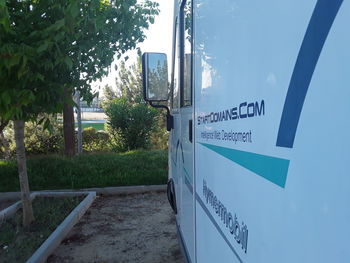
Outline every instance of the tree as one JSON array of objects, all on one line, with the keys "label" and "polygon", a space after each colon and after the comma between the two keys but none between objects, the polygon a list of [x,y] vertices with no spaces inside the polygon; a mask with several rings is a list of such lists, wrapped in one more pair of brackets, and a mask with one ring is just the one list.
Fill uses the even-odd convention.
[{"label": "tree", "polygon": [[[63,103],[63,87],[55,85],[50,79],[55,73],[54,69],[61,66],[62,61],[55,60],[54,56],[47,56],[45,50],[47,41],[60,41],[61,37],[56,34],[57,28],[60,24],[56,21],[51,21],[48,19],[41,19],[44,12],[49,18],[51,10],[43,6],[44,1],[10,1],[0,0],[0,104],[0,116],[3,123],[14,120],[17,161],[19,174],[23,212],[23,225],[28,226],[34,219],[30,196],[28,179],[26,165],[26,160],[24,144],[24,122],[30,119],[34,119],[39,113],[43,112],[52,113],[61,111]],[[44,121],[47,127],[49,125],[48,121]]]},{"label": "tree", "polygon": [[128,102],[132,104],[137,103],[144,102],[143,97],[142,71],[141,56],[141,52],[138,48],[138,54],[137,61],[130,66],[127,66],[126,61],[128,59],[121,60],[119,64],[115,66],[115,70],[118,71],[118,76],[115,80],[116,87],[115,91],[112,86],[106,84],[103,89],[103,93],[107,104],[113,100],[117,98],[125,98]]},{"label": "tree", "polygon": [[[72,96],[74,89],[79,90],[84,100],[91,101],[94,95],[91,89],[91,82],[108,74],[108,70],[115,57],[120,58],[127,50],[135,48],[137,43],[142,42],[145,38],[143,31],[148,28],[149,24],[154,22],[154,18],[158,13],[158,4],[148,0],[138,4],[136,0],[123,1],[125,0],[113,0],[109,1],[103,0],[77,0],[72,3],[73,4],[70,26],[70,33],[65,42],[59,43],[60,51],[67,55],[67,61],[71,62],[70,70],[65,70],[63,79],[67,80],[65,84],[67,98]],[[74,152],[74,120],[72,107],[72,103],[66,103],[64,109],[64,120],[66,145],[66,153],[71,156]]]},{"label": "tree", "polygon": [[[114,53],[120,57],[126,50],[134,47],[138,41],[142,41],[145,37],[142,30],[148,27],[148,22],[153,22],[155,16],[158,12],[157,5],[149,1],[137,5],[136,0],[127,1],[117,0],[108,1],[100,0],[0,0],[0,115],[2,123],[14,119],[17,158],[23,205],[23,224],[27,227],[34,219],[30,198],[29,185],[27,175],[25,150],[23,141],[24,125],[25,121],[37,118],[40,113],[55,113],[62,112],[64,105],[73,105],[72,94],[74,89],[79,89],[85,98],[92,98],[93,94],[90,86],[91,81],[106,74],[108,65],[112,62]],[[41,119],[45,127],[49,127],[49,120]]]},{"label": "tree", "polygon": [[114,91],[112,87],[113,86],[111,86],[107,84],[106,84],[103,89],[103,93],[106,101],[110,101],[118,97],[119,97],[117,91]]},{"label": "tree", "polygon": [[153,65],[156,67],[150,68],[149,67],[148,78],[148,82],[151,83],[149,89],[149,94],[153,94],[156,98],[161,97],[165,98],[168,94],[168,81],[167,76],[168,78],[168,72],[166,60],[162,65],[160,61],[159,62],[158,60],[157,65]]},{"label": "tree", "polygon": [[125,61],[121,61],[118,67],[119,69],[118,77],[116,81],[117,90],[121,92],[121,97],[126,98],[129,103],[137,103],[144,102],[143,97],[142,71],[142,65],[141,52],[139,49],[138,54],[137,61],[127,68]]}]

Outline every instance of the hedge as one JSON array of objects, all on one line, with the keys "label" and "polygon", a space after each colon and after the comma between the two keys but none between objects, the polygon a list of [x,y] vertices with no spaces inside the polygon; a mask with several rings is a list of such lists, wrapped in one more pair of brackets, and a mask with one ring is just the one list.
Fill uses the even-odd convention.
[{"label": "hedge", "polygon": [[[142,185],[165,184],[167,180],[168,167],[167,156],[167,151],[161,150],[154,150],[150,151],[133,151],[125,153],[87,154],[70,158],[58,155],[41,156],[29,158],[27,161],[29,182],[31,190],[76,189],[96,187]],[[15,161],[0,161],[0,192],[15,191],[19,191],[19,184],[17,168]]]}]

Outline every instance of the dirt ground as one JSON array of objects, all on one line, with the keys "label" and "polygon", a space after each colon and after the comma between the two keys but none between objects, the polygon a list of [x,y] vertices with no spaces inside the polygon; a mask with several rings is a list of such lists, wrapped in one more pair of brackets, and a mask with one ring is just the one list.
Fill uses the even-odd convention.
[{"label": "dirt ground", "polygon": [[182,257],[177,238],[174,215],[168,203],[165,193],[148,193],[123,196],[103,197],[98,197],[90,208],[80,221],[72,230],[67,237],[56,250],[52,256],[48,259],[48,263],[119,263],[180,263],[184,262]]}]

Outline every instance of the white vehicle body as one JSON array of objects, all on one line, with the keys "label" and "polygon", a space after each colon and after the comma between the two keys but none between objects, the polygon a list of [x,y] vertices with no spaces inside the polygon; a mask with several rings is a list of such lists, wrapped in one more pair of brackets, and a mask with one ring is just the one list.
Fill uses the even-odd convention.
[{"label": "white vehicle body", "polygon": [[349,170],[350,154],[350,1],[334,0],[221,0],[175,1],[174,36],[173,89],[171,113],[175,119],[169,142],[169,160],[170,174],[175,186],[178,227],[188,262],[208,263],[217,262],[350,262],[350,174]]}]

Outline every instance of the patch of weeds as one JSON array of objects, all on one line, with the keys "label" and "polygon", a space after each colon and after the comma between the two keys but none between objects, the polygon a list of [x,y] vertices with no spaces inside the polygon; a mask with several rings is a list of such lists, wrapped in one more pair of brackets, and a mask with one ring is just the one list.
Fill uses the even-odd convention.
[{"label": "patch of weeds", "polygon": [[79,203],[83,200],[84,196],[70,197],[40,197],[40,196],[33,200],[33,206],[35,222],[25,229],[22,225],[22,211],[21,209],[16,213],[14,217],[0,223],[0,262],[25,262],[39,247],[68,215]]}]

